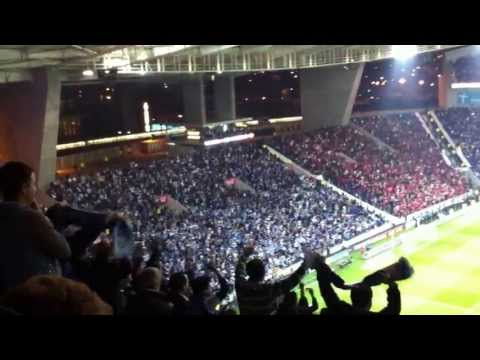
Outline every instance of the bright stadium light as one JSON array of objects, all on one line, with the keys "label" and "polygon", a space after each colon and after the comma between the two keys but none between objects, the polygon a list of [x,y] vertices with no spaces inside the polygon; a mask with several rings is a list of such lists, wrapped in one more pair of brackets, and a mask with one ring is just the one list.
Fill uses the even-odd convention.
[{"label": "bright stadium light", "polygon": [[138,53],[137,60],[139,61],[143,61],[147,59],[148,57],[147,53],[144,51],[142,51],[142,53],[141,51],[139,55]]},{"label": "bright stadium light", "polygon": [[146,102],[144,102],[142,108],[143,106],[144,116],[144,126],[145,132],[150,132],[151,128],[150,123],[149,104]]},{"label": "bright stadium light", "polygon": [[392,56],[397,59],[403,61],[401,60],[406,60],[416,55],[417,51],[417,46],[415,45],[392,45]]},{"label": "bright stadium light", "polygon": [[451,86],[452,89],[476,89],[480,88],[480,82],[470,82],[468,83],[452,83]]},{"label": "bright stadium light", "polygon": [[93,70],[89,69],[87,69],[83,71],[82,74],[83,76],[88,77],[94,76],[94,74]]}]

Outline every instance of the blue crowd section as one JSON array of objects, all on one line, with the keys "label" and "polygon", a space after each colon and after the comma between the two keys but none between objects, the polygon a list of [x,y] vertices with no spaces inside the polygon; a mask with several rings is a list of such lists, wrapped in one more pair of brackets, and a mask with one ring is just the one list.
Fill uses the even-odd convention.
[{"label": "blue crowd section", "polygon": [[[286,267],[302,259],[302,247],[308,244],[310,248],[323,250],[341,243],[384,223],[383,219],[314,180],[300,177],[255,142],[209,148],[169,160],[160,160],[140,164],[132,163],[125,168],[103,170],[94,176],[73,176],[52,184],[48,193],[58,199],[63,199],[75,206],[99,211],[108,209],[122,211],[130,216],[136,238],[145,242],[149,249],[152,245],[162,247],[162,263],[167,274],[182,267],[185,250],[193,251],[199,272],[210,259],[215,259],[222,272],[232,281],[239,247],[247,243],[255,243],[259,256],[267,262],[269,269]],[[181,214],[171,214],[159,200],[163,194],[168,194],[189,210]],[[224,180],[236,178],[253,188],[255,192],[241,192],[238,187],[230,187]]]}]

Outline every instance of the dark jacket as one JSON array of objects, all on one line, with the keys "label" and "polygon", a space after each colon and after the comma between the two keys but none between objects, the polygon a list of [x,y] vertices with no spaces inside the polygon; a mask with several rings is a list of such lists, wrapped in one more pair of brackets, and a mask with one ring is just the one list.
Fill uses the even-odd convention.
[{"label": "dark jacket", "polygon": [[176,293],[170,293],[168,299],[173,305],[173,307],[172,314],[177,316],[182,315],[187,315],[191,306],[191,304],[190,299],[180,294]]},{"label": "dark jacket", "polygon": [[122,311],[122,307],[125,301],[123,300],[122,290],[131,271],[131,267],[126,259],[106,259],[102,258],[93,260],[89,265],[86,280],[87,284],[105,301],[111,305],[114,309],[115,313]]},{"label": "dark jacket", "polygon": [[0,227],[1,231],[0,252],[0,293],[22,283],[29,278],[36,275],[62,275],[59,260],[67,260],[71,254],[70,248],[64,237],[54,229],[41,212],[15,202],[0,202]]},{"label": "dark jacket", "polygon": [[129,297],[127,306],[125,312],[126,315],[146,316],[147,315],[172,315],[173,304],[168,301],[165,295],[159,292],[151,290],[144,290],[133,295]]},{"label": "dark jacket", "polygon": [[230,286],[226,280],[220,276],[217,278],[219,279],[220,287],[219,291],[209,297],[204,295],[194,294],[190,299],[190,307],[188,311],[188,315],[213,315],[218,314],[216,307],[225,299],[228,294],[230,290]]}]

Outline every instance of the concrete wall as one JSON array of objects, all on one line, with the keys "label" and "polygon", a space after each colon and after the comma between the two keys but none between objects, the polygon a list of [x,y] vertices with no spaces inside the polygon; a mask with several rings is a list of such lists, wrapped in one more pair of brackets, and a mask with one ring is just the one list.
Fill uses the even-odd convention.
[{"label": "concrete wall", "polygon": [[305,131],[312,130],[324,127],[343,125],[347,125],[351,115],[353,106],[363,72],[364,64],[353,64],[348,66],[348,70],[343,66],[330,67],[300,70],[300,82],[301,105]]},{"label": "concrete wall", "polygon": [[60,104],[60,93],[61,87],[59,74],[55,70],[45,69],[32,70],[32,83],[24,83],[10,84],[0,88],[0,133],[2,145],[2,150],[5,154],[5,160],[18,160],[26,163],[33,167],[36,171],[40,188],[45,188],[50,181],[54,179],[56,167],[56,147],[58,135],[58,127]]},{"label": "concrete wall", "polygon": [[15,143],[13,138],[11,135],[12,131],[10,123],[8,114],[6,112],[6,107],[3,100],[4,93],[3,89],[0,89],[0,165],[5,162],[11,159],[15,158],[16,154]]},{"label": "concrete wall", "polygon": [[206,116],[205,97],[203,77],[199,76],[193,75],[190,79],[186,79],[183,83],[183,88],[184,114],[184,118],[185,122],[189,125],[198,125],[203,126],[206,122]]},{"label": "concrete wall", "polygon": [[225,121],[232,120],[236,119],[236,113],[235,90],[235,85],[234,76],[217,76],[214,85],[214,94],[215,116],[215,121]]},{"label": "concrete wall", "polygon": [[118,96],[120,97],[121,105],[121,113],[123,128],[124,131],[131,131],[132,133],[142,131],[144,130],[139,121],[139,114],[141,111],[141,109],[136,108],[136,99],[128,89],[126,86],[118,86],[115,90],[119,92]]},{"label": "concrete wall", "polygon": [[451,89],[451,84],[457,80],[449,74],[453,73],[453,68],[452,64],[461,57],[468,56],[480,56],[480,48],[476,45],[471,45],[452,50],[445,53],[445,59],[442,70],[442,80],[441,89],[442,91],[439,95],[439,104],[441,108],[460,106],[471,106],[476,107],[480,106],[480,95],[478,91],[466,89]]}]

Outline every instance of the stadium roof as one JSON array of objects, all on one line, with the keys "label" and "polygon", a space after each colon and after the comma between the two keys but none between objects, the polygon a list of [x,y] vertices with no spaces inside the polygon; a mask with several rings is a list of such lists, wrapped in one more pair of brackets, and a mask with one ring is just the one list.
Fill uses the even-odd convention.
[{"label": "stadium roof", "polygon": [[[154,73],[236,72],[263,71],[328,66],[378,60],[393,57],[392,45],[0,45],[0,73],[21,76],[21,70],[47,66],[60,68],[71,78],[81,79],[85,70],[91,70],[95,77],[96,71],[116,68],[121,76],[136,76]],[[453,48],[461,45],[416,45],[416,53]]]}]

